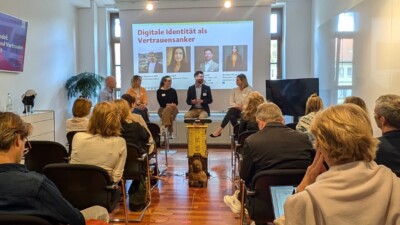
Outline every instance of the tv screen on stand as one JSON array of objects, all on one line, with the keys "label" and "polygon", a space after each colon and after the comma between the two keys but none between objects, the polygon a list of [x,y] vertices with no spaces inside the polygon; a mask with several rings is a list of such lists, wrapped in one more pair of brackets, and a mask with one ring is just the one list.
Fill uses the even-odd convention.
[{"label": "tv screen on stand", "polygon": [[299,79],[272,80],[266,80],[266,99],[274,103],[279,106],[282,111],[283,115],[292,116],[296,118],[304,115],[305,111],[306,103],[308,98],[311,94],[315,93],[319,94],[319,78],[303,78]]},{"label": "tv screen on stand", "polygon": [[25,48],[27,31],[27,26],[29,24],[25,21],[9,15],[0,12],[0,71],[13,72],[23,72],[25,52]]}]

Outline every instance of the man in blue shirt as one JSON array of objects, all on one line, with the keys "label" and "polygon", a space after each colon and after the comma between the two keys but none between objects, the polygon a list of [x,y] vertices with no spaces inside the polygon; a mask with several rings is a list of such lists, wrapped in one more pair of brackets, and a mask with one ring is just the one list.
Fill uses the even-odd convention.
[{"label": "man in blue shirt", "polygon": [[63,224],[80,225],[85,225],[85,219],[98,219],[108,222],[108,213],[106,209],[100,206],[96,206],[80,211],[72,206],[68,201],[64,199],[54,183],[43,175],[34,172],[28,171],[26,167],[20,163],[22,156],[29,151],[30,145],[27,139],[31,132],[32,128],[30,124],[26,123],[17,115],[10,112],[0,112],[0,181],[0,214],[34,215],[43,217]]},{"label": "man in blue shirt", "polygon": [[107,76],[105,80],[105,87],[101,90],[98,98],[98,102],[110,102],[115,100],[115,95],[116,81],[114,77],[112,76]]}]

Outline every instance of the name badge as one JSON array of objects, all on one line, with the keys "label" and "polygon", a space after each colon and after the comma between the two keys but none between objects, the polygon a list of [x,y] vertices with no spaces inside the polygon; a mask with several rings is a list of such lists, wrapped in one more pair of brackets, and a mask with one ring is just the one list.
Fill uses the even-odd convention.
[{"label": "name badge", "polygon": [[167,95],[164,93],[162,93],[161,96],[164,97]]},{"label": "name badge", "polygon": [[207,93],[203,93],[203,96],[207,96]]}]

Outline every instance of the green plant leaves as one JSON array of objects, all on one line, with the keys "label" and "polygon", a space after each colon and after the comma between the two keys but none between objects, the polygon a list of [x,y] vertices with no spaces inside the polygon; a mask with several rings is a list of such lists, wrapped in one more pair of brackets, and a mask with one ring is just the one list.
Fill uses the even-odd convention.
[{"label": "green plant leaves", "polygon": [[68,91],[68,98],[70,98],[78,95],[83,97],[86,98],[96,97],[97,95],[97,90],[102,88],[101,87],[101,82],[105,81],[105,78],[101,76],[94,73],[86,72],[75,75],[68,79],[66,84],[65,87]]}]

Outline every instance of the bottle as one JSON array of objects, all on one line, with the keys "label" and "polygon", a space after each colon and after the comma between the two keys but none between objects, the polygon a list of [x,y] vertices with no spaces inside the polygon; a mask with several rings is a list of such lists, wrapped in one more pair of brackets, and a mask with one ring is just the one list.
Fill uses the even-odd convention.
[{"label": "bottle", "polygon": [[6,104],[6,111],[8,112],[12,112],[13,110],[12,102],[12,98],[9,92],[8,94]]}]

